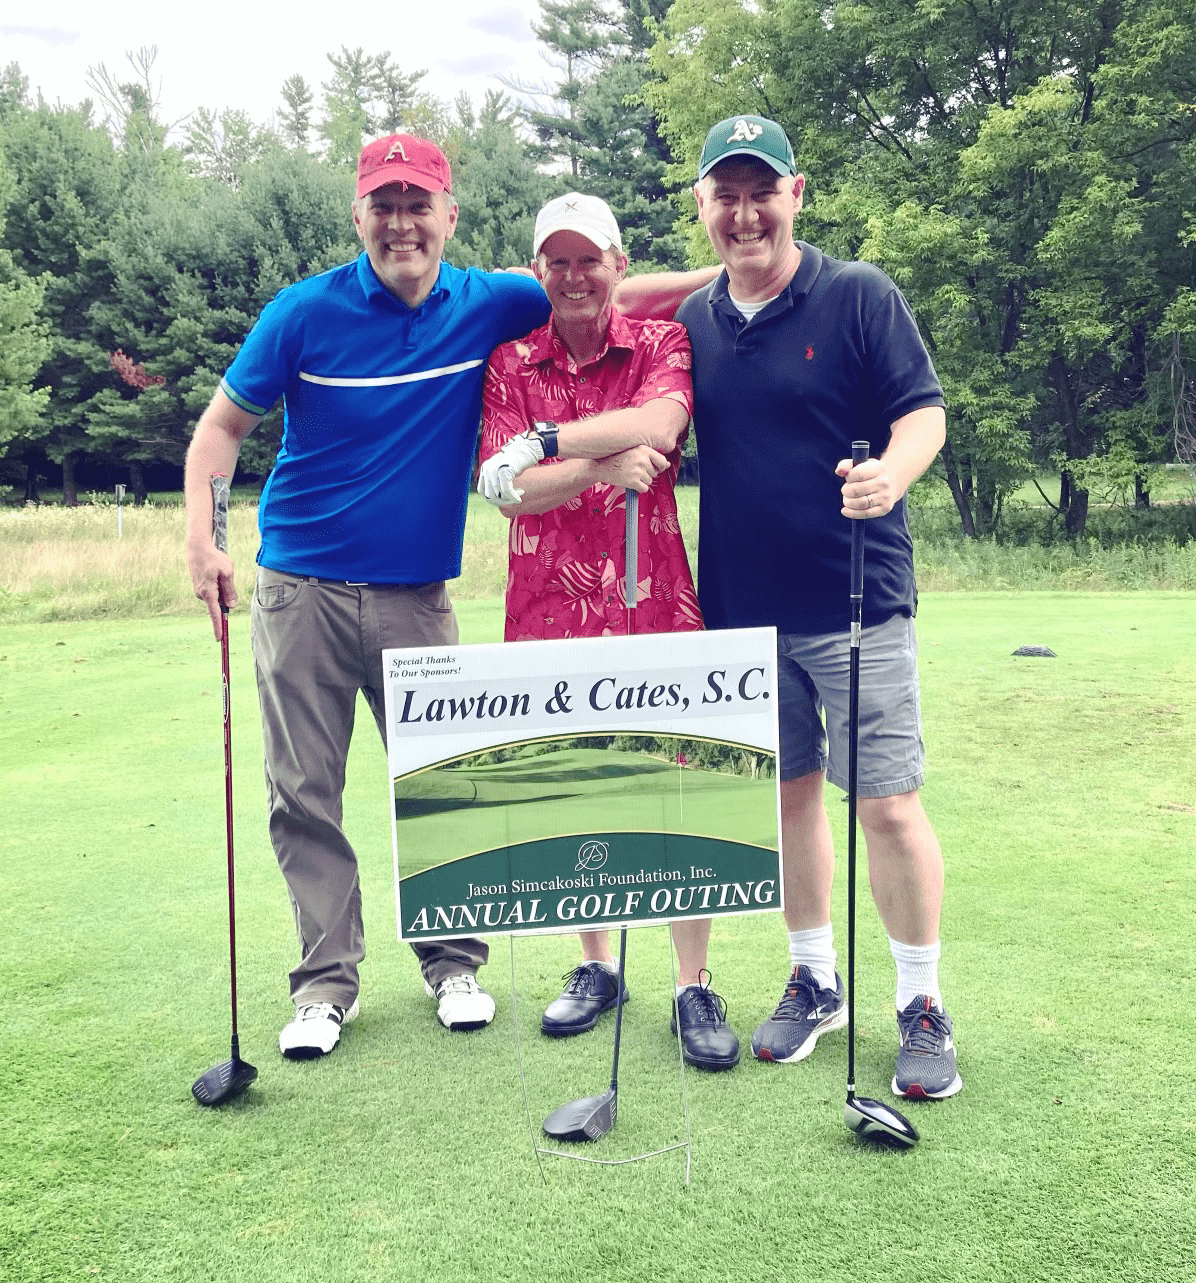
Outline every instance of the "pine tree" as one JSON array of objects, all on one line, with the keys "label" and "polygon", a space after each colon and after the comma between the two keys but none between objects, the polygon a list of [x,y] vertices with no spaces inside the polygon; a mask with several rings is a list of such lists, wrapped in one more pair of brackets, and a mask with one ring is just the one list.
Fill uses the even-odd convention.
[{"label": "pine tree", "polygon": [[279,131],[286,146],[297,150],[307,150],[312,124],[312,113],[313,95],[310,87],[302,75],[296,74],[284,81],[280,91],[285,106],[278,116]]},{"label": "pine tree", "polygon": [[525,96],[548,101],[544,107],[527,109],[526,116],[539,141],[537,158],[543,164],[566,163],[574,180],[581,175],[581,158],[587,142],[580,119],[579,104],[584,93],[621,39],[607,10],[593,0],[541,0],[542,21],[532,24],[532,30],[553,56],[554,63],[565,77],[549,90],[536,90],[517,85],[512,86]]},{"label": "pine tree", "polygon": [[187,127],[182,148],[183,155],[187,157],[191,172],[196,176],[216,179],[235,189],[239,186],[245,169],[277,143],[273,135],[255,125],[246,112],[228,108],[216,112],[200,107]]},{"label": "pine tree", "polygon": [[364,136],[370,129],[371,118],[369,107],[377,92],[375,60],[359,46],[352,50],[342,45],[340,55],[330,53],[326,55],[334,71],[331,79],[321,84],[324,91],[321,133],[327,144],[327,159],[335,164],[351,165],[355,163]]},{"label": "pine tree", "polygon": [[457,266],[490,269],[511,266],[526,266],[530,259],[535,216],[552,191],[552,180],[537,170],[518,134],[519,117],[507,95],[490,89],[474,126],[464,125],[474,117],[471,103],[457,99],[459,156],[454,160],[454,194],[460,208],[456,235],[446,243],[446,257]]}]

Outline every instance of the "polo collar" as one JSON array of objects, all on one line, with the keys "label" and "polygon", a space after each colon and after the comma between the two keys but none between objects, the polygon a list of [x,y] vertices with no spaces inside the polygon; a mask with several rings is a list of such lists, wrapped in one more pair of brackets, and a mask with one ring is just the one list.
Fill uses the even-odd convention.
[{"label": "polo collar", "polygon": [[[549,322],[533,333],[529,338],[525,364],[542,364],[550,360],[564,371],[575,365],[573,359],[555,327],[555,318],[550,318]],[[595,356],[587,365],[599,363],[611,348],[633,350],[635,346],[635,336],[627,319],[616,309],[612,308],[611,318],[604,343]]]},{"label": "polo collar", "polygon": [[[799,299],[807,294],[814,283],[822,267],[823,253],[819,248],[800,240],[796,242],[801,252],[801,260],[797,271],[787,285],[756,319],[771,315],[780,310],[793,307]],[[725,269],[711,286],[710,305],[717,310],[741,319],[741,313],[731,300],[729,292],[729,276]]]},{"label": "polo collar", "polygon": [[[367,252],[363,250],[359,255],[356,263],[358,280],[367,302],[372,305],[384,305],[389,304],[402,308],[408,312],[416,312],[423,303],[414,308],[409,307],[389,291],[379,280],[370,262]],[[430,293],[424,302],[448,292],[447,275],[450,267],[442,260],[439,266],[437,278]]]}]

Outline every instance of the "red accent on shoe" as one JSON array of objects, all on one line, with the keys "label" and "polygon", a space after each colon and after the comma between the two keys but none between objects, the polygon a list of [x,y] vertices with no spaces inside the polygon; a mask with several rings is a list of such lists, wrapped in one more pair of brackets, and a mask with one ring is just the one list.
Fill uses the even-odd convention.
[{"label": "red accent on shoe", "polygon": [[[924,998],[924,1010],[928,1012],[933,1009],[933,1000],[929,995]],[[920,1024],[924,1030],[932,1030],[932,1023],[924,1017]]]},{"label": "red accent on shoe", "polygon": [[767,1048],[761,1048],[757,1055],[759,1060],[775,1063],[775,1059],[771,1053]]},{"label": "red accent on shoe", "polygon": [[930,1099],[920,1084],[910,1084],[910,1087],[903,1093],[907,1098],[914,1099]]}]

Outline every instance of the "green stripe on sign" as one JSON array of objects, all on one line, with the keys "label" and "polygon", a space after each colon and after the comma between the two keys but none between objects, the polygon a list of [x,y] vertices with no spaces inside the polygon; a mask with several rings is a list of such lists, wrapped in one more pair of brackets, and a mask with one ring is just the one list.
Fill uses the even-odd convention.
[{"label": "green stripe on sign", "polygon": [[496,848],[432,867],[400,880],[402,938],[410,940],[444,938],[482,933],[515,934],[558,928],[603,928],[779,909],[781,901],[777,851],[730,840],[680,834],[608,832],[557,837]]}]

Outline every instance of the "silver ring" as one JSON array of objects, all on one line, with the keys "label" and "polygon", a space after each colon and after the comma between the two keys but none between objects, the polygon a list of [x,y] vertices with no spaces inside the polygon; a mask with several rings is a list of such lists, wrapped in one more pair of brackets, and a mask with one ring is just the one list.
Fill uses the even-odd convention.
[{"label": "silver ring", "polygon": [[866,496],[867,500],[867,507],[870,508],[873,503],[873,496],[870,494]]}]

